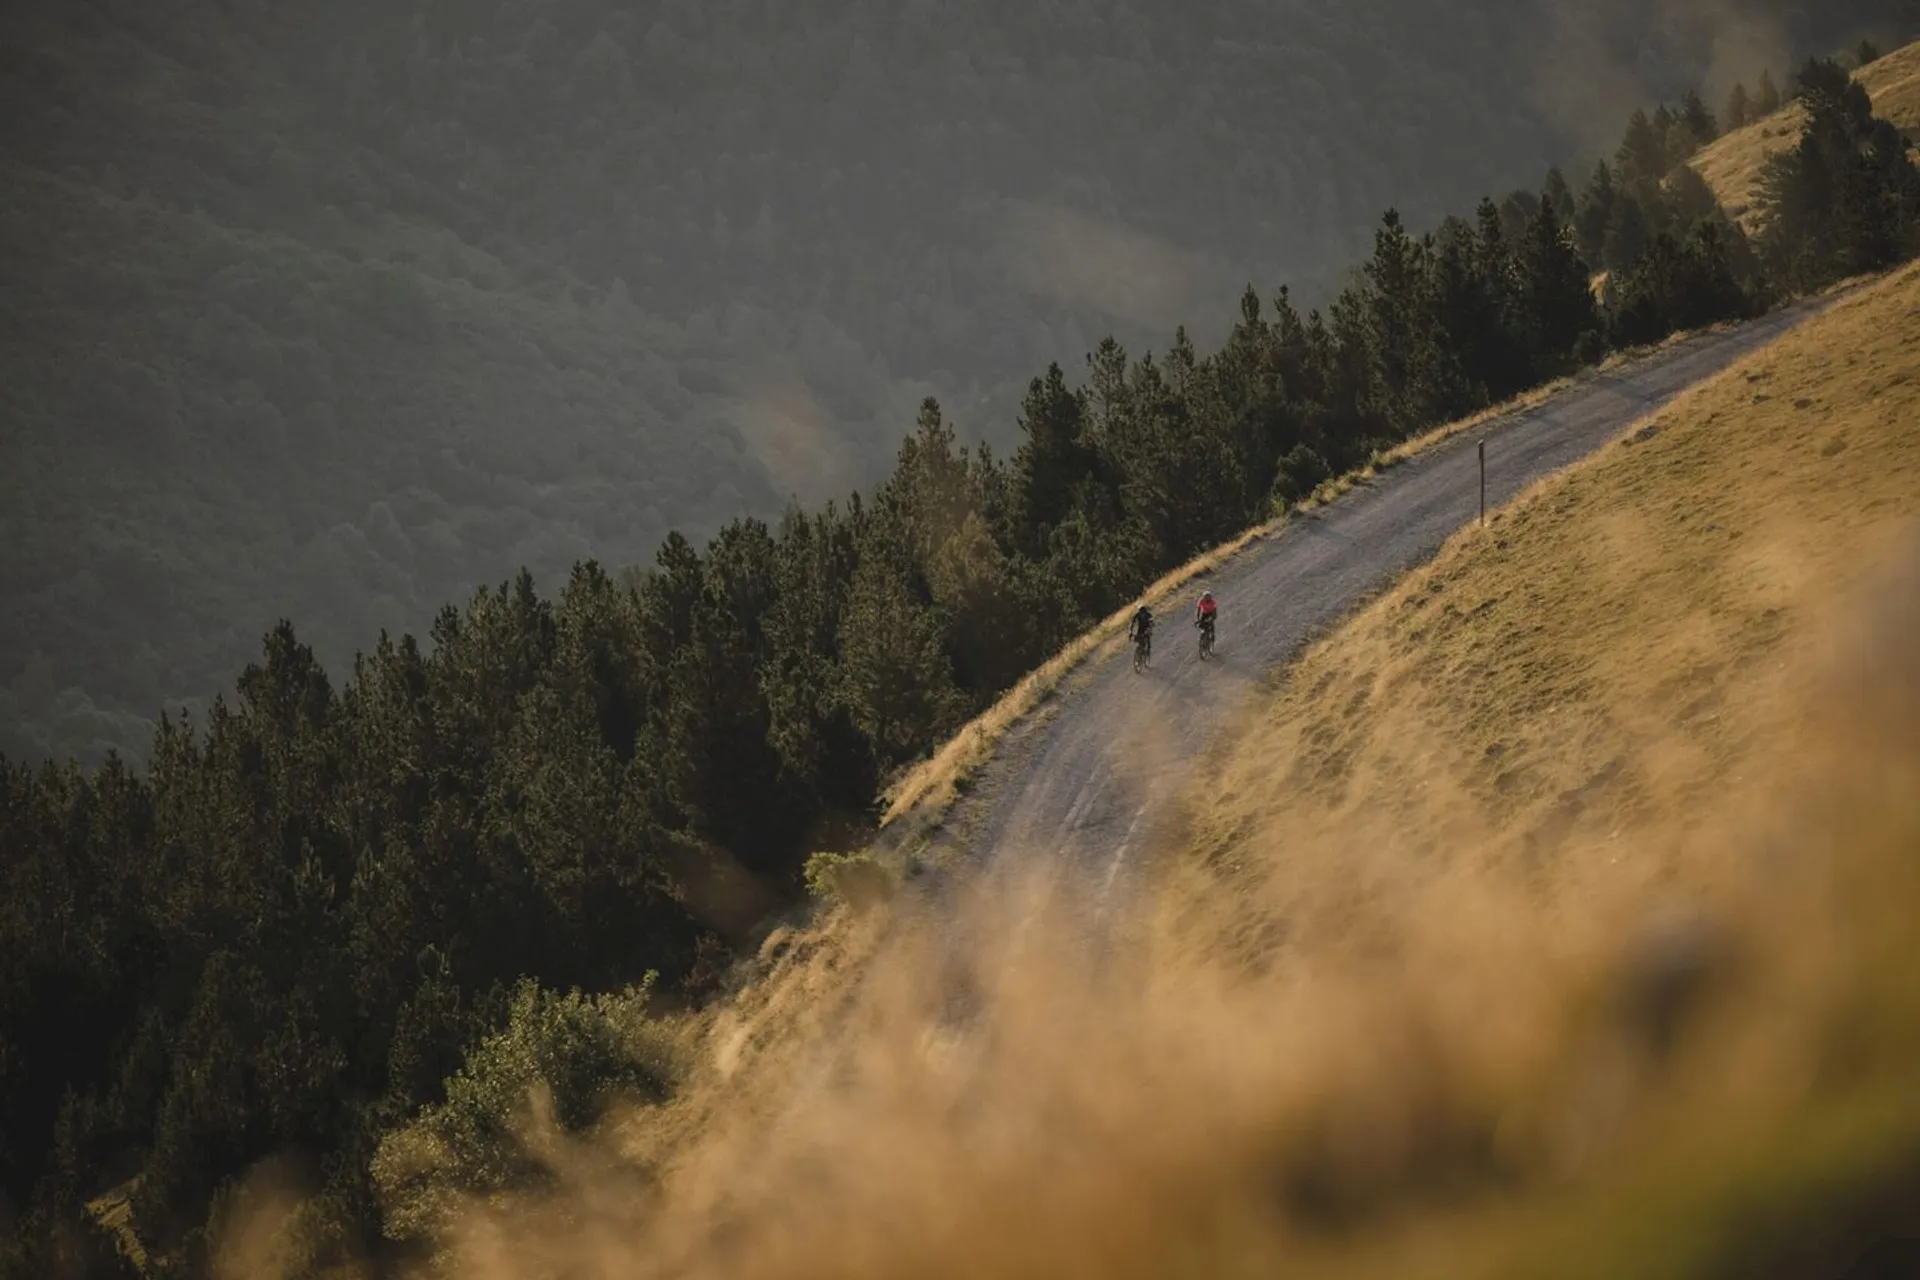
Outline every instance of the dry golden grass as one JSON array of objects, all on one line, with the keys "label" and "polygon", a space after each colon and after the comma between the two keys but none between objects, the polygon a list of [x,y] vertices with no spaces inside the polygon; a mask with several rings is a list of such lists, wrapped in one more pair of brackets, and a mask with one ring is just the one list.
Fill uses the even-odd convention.
[{"label": "dry golden grass", "polygon": [[[670,1173],[657,1200],[589,1148],[555,1144],[553,1192],[475,1210],[440,1260],[453,1275],[792,1276],[1704,1275],[1817,1219],[1900,1170],[1920,1135],[1909,1075],[1920,1017],[1912,982],[1919,760],[1920,684],[1910,617],[1895,648],[1861,665],[1883,682],[1801,726],[1793,802],[1765,827],[1726,814],[1755,800],[1741,787],[1720,812],[1729,840],[1754,830],[1814,854],[1720,897],[1693,930],[1610,946],[1603,927],[1575,931],[1494,888],[1438,890],[1363,909],[1366,922],[1393,929],[1395,949],[1329,949],[1274,975],[1218,964],[1175,933],[1089,969],[1063,929],[1020,929],[1018,915],[985,903],[964,971],[975,993],[970,1024],[952,1019],[939,975],[951,958],[927,935],[900,949],[832,1043],[793,1058]],[[1672,1048],[1661,1051],[1661,1002],[1684,1004],[1692,980],[1701,986]],[[1629,920],[1594,904],[1595,926]],[[1054,926],[1072,920],[1031,905]]]},{"label": "dry golden grass", "polygon": [[[1859,570],[1861,548],[1917,509],[1920,482],[1920,275],[1911,267],[1689,393],[1621,441],[1474,529],[1298,665],[1268,725],[1252,738],[1232,735],[1198,838],[1224,852],[1237,831],[1284,826],[1310,843],[1337,833],[1365,844],[1377,837],[1412,851],[1473,842],[1483,863],[1533,868],[1544,846],[1565,851],[1569,835],[1605,844],[1637,812],[1686,810],[1738,770],[1743,753],[1768,744],[1756,725],[1780,700],[1761,675],[1794,629],[1793,604],[1806,583],[1842,583]],[[1598,853],[1581,874],[1646,876],[1671,872],[1637,859],[1616,874]],[[1445,795],[1394,783],[1437,774],[1451,780]]]},{"label": "dry golden grass", "polygon": [[[1729,215],[1751,233],[1755,228],[1756,205],[1764,163],[1769,156],[1796,143],[1804,116],[1797,104],[1790,104],[1767,117],[1726,134],[1701,150],[1690,163],[1712,188]],[[1858,71],[1855,77],[1869,92],[1876,112],[1912,136],[1920,136],[1920,41],[1893,51]]]},{"label": "dry golden grass", "polygon": [[[675,1105],[616,1124],[625,1151],[548,1139],[556,1185],[518,1200],[474,1207],[438,1257],[449,1274],[660,1276],[1710,1276],[1802,1244],[1891,1189],[1912,1199],[1920,1156],[1920,931],[1920,563],[1878,582],[1869,576],[1920,512],[1920,267],[1862,292],[1686,396],[1586,465],[1542,484],[1313,650],[1207,771],[1159,896],[1088,949],[1071,871],[1042,886],[983,885],[926,926],[873,913],[772,942],[771,974],[712,1035],[707,1075]],[[1688,908],[1643,932],[1649,906]]]}]

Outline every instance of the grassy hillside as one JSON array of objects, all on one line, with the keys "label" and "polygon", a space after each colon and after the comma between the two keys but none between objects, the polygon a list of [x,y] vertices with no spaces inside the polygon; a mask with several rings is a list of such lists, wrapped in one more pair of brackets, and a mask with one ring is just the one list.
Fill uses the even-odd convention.
[{"label": "grassy hillside", "polygon": [[[1753,230],[1763,168],[1767,157],[1796,143],[1805,117],[1798,103],[1790,105],[1727,133],[1701,150],[1690,162],[1711,187],[1731,217]],[[1894,123],[1911,138],[1920,139],[1920,41],[1895,50],[1855,71],[1855,78],[1871,95],[1874,113]]]},{"label": "grassy hillside", "polygon": [[[1304,894],[1361,881],[1412,888],[1470,843],[1474,869],[1512,876],[1575,908],[1586,890],[1614,880],[1639,889],[1683,874],[1690,828],[1708,822],[1734,779],[1792,760],[1791,717],[1804,711],[1809,651],[1838,595],[1848,595],[1920,511],[1920,357],[1920,273],[1909,269],[1694,391],[1581,467],[1550,482],[1455,545],[1294,668],[1283,691],[1212,776],[1194,840],[1215,866],[1237,861]],[[1306,848],[1337,840],[1358,849],[1384,839],[1397,860],[1364,867],[1249,858],[1241,833],[1286,829]],[[1661,849],[1623,849],[1620,834],[1656,815],[1662,822]],[[1444,793],[1395,780],[1444,777]],[[1324,910],[1302,905],[1297,918],[1329,918]]]},{"label": "grassy hillside", "polygon": [[[1282,1261],[1321,1275],[1650,1275],[1811,1274],[1910,1202],[1920,1126],[1908,1086],[1920,1036],[1910,915],[1920,901],[1919,561],[1889,570],[1920,510],[1920,268],[1907,268],[1680,399],[1591,461],[1527,494],[1311,650],[1271,697],[1223,736],[1157,897],[1091,971],[1074,943],[1074,884],[962,899],[960,944],[872,911],[769,940],[763,977],[688,1042],[699,1066],[676,1103],[627,1113],[595,1145],[546,1147],[558,1190],[468,1210],[443,1259],[470,1274],[509,1274],[534,1258],[678,1275],[1267,1274]],[[662,1180],[658,1200],[628,1190],[635,1166]]]},{"label": "grassy hillside", "polygon": [[[686,1074],[658,1009],[705,1007],[728,990],[728,970],[805,884],[864,901],[885,885],[869,864],[807,858],[860,839],[882,785],[1032,673],[1163,573],[1434,427],[1676,330],[1752,314],[1769,295],[1701,180],[1666,188],[1659,179],[1712,125],[1692,98],[1681,115],[1635,113],[1622,143],[1629,200],[1576,200],[1559,177],[1418,236],[1390,209],[1339,296],[1318,312],[1247,289],[1228,340],[1204,356],[1184,331],[1161,357],[1102,342],[1076,387],[1056,364],[1027,387],[1013,456],[963,447],[937,402],[922,401],[887,482],[857,501],[732,522],[702,547],[670,537],[650,571],[610,574],[585,561],[549,596],[526,574],[329,675],[319,659],[353,629],[351,589],[336,590],[330,620],[274,628],[221,705],[156,733],[150,769],[0,762],[0,1094],[1,1275],[105,1264],[115,1236],[137,1240],[155,1275],[195,1274],[237,1209],[236,1182],[263,1159],[297,1153],[313,1259],[344,1259],[434,1224],[451,1189],[502,1193],[534,1172],[510,1139],[526,1084],[546,1078],[560,1127],[578,1130],[614,1092],[661,1100]],[[621,469],[666,450],[638,419],[597,435],[592,424],[654,388],[645,337],[676,338],[616,280],[597,296],[567,259],[535,281],[514,249],[540,212],[481,182],[471,201],[488,258],[376,259],[335,221],[318,238],[245,177],[249,154],[210,147],[182,171],[147,165],[181,139],[240,141],[213,128],[219,83],[162,75],[189,103],[141,76],[135,40],[117,83],[142,109],[76,117],[57,60],[34,64],[44,125],[24,153],[103,130],[142,176],[117,185],[22,160],[23,231],[53,225],[77,247],[23,263],[9,335],[28,356],[14,399],[44,408],[61,388],[95,398],[91,438],[12,433],[23,466],[10,497],[30,520],[13,581],[114,614],[120,633],[168,641],[141,613],[245,615],[246,599],[202,590],[229,564],[277,585],[279,537],[308,551],[288,595],[328,579],[401,597],[475,543],[518,550],[581,511],[613,537],[631,486],[667,500],[684,478]],[[1833,64],[1811,66],[1805,92],[1827,152],[1874,151],[1873,181],[1824,189],[1811,169],[1784,247],[1803,290],[1912,251],[1920,179]],[[817,465],[824,422],[778,380],[750,385],[738,425],[784,465]],[[323,504],[353,490],[355,466],[406,488],[343,528]],[[106,333],[144,353],[127,369],[64,306],[76,297],[122,300]],[[84,730],[116,727],[31,655],[35,690]],[[529,434],[541,361],[564,376],[572,423]],[[1610,282],[1597,310],[1576,238],[1598,229],[1604,211]],[[693,401],[738,392],[696,376],[699,338],[668,369]],[[258,12],[199,36],[268,42],[290,34]],[[162,20],[141,30],[181,66],[210,54]],[[411,173],[362,143],[339,182]],[[729,453],[731,436],[670,433],[691,464]],[[69,557],[76,527],[121,556],[101,572]],[[152,227],[192,242],[184,263],[141,257]],[[441,473],[402,418],[448,406],[451,426],[425,434]],[[76,457],[112,486],[108,501],[61,478]],[[371,102],[384,134],[406,116],[375,78]],[[454,70],[493,46],[460,26]],[[146,194],[157,177],[186,184],[178,208]],[[497,125],[526,152],[531,109]],[[89,1203],[113,1234],[71,1230]],[[82,33],[115,29],[90,9],[70,16]],[[407,92],[442,81],[409,61]],[[273,446],[300,464],[276,485]],[[146,324],[146,303],[193,325]],[[502,501],[536,514],[495,527]],[[127,678],[157,680],[158,648]],[[684,1125],[719,1094],[670,1111]],[[759,332],[732,312],[727,334]]]},{"label": "grassy hillside", "polygon": [[[298,619],[336,670],[380,628],[421,630],[437,608],[526,565],[551,584],[584,552],[616,565],[643,558],[671,527],[700,538],[739,513],[773,514],[791,491],[813,501],[880,477],[921,396],[935,390],[971,434],[1011,442],[1020,387],[1051,358],[1075,362],[1109,329],[1134,343],[1186,318],[1217,334],[1243,281],[1327,287],[1390,202],[1417,225],[1536,177],[1598,118],[1697,80],[1717,47],[1705,26],[1651,21],[1654,0],[1577,12],[1532,0],[1486,0],[1435,14],[1423,4],[1189,5],[912,6],[884,16],[864,5],[673,4],[643,15],[595,0],[550,7],[346,2],[316,18],[194,0],[180,5],[10,5],[0,19],[0,97],[7,109],[0,469],[0,750],[24,757],[144,750],[157,706],[211,695],[282,613]],[[1829,5],[1812,24],[1793,5],[1754,2],[1749,15],[1793,47],[1827,47],[1885,6]]]},{"label": "grassy hillside", "polygon": [[[410,1234],[435,1215],[443,1172],[468,1189],[505,1190],[527,1171],[501,1144],[528,1079],[564,1065],[555,1106],[568,1127],[593,1116],[607,1089],[672,1090],[677,1069],[628,1059],[658,1001],[700,1008],[723,994],[729,968],[808,884],[864,896],[872,868],[808,858],[861,840],[882,787],[1012,687],[1036,696],[1080,635],[1170,570],[1443,425],[1666,333],[1755,313],[1710,192],[1681,232],[1620,253],[1601,310],[1563,213],[1572,195],[1550,174],[1540,193],[1481,207],[1418,237],[1390,210],[1349,283],[1323,312],[1246,290],[1229,340],[1204,356],[1184,332],[1161,357],[1102,342],[1078,387],[1055,365],[1029,385],[1012,458],[962,446],[937,402],[924,401],[887,482],[857,501],[732,522],[702,547],[672,537],[646,573],[576,564],[563,591],[545,596],[529,575],[438,614],[425,638],[384,636],[339,679],[288,624],[274,628],[220,705],[155,734],[151,767],[0,766],[0,974],[0,1195],[26,1210],[0,1249],[0,1274],[41,1274],[72,1249],[111,1250],[106,1234],[66,1235],[89,1201],[166,1274],[192,1272],[241,1175],[276,1153],[306,1153],[310,1241],[335,1258],[377,1246],[383,1225]],[[388,397],[407,404],[415,382],[456,397],[464,387],[417,373],[424,342],[513,342],[479,311],[450,327],[444,309],[474,297],[466,285],[420,290],[345,253],[287,258],[294,272],[261,278],[209,233],[203,264],[222,264],[223,325],[270,334],[278,295],[321,317],[326,343],[263,342],[293,382],[337,353],[388,379]],[[1892,163],[1880,183],[1806,192],[1813,225],[1889,234],[1799,245],[1802,288],[1907,251],[1913,217],[1846,221],[1849,209],[1898,211],[1920,174]],[[613,496],[617,460],[601,459],[594,488],[569,489],[563,462],[578,440],[502,433],[489,440],[541,483],[468,493],[472,507],[444,513],[485,528],[489,497]],[[328,526],[318,569],[457,545],[408,530],[388,503],[365,532]],[[168,463],[207,487],[207,528],[226,517],[204,441],[162,429],[143,469],[122,472],[129,494]],[[170,550],[118,514],[143,510],[128,496],[95,508],[43,478],[20,495],[99,526],[137,554]],[[98,597],[134,610],[199,577],[148,555]],[[318,454],[302,477],[318,492],[342,456],[409,475],[404,431]],[[897,806],[956,787],[968,764],[943,753],[892,795]],[[276,520],[310,520],[299,489],[256,485]],[[1629,229],[1634,213],[1683,214],[1651,187],[1607,213]],[[1842,148],[1874,127],[1857,101],[1823,135]],[[168,406],[158,377],[121,390],[121,407]],[[1676,139],[1650,138],[1635,183],[1669,161]],[[268,538],[233,534],[257,568],[273,562]],[[478,384],[494,402],[510,400],[510,373]],[[1637,149],[1655,126],[1642,112],[1628,123]],[[1841,108],[1818,89],[1806,97],[1823,119]],[[84,383],[114,389],[106,366],[87,366]],[[467,478],[501,480],[482,455]],[[88,226],[81,201],[62,225]]]}]

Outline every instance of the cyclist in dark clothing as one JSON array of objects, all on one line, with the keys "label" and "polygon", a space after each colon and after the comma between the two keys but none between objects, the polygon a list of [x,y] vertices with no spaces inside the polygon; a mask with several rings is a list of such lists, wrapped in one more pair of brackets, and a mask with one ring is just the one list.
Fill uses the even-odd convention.
[{"label": "cyclist in dark clothing", "polygon": [[1137,657],[1150,651],[1151,635],[1154,622],[1153,616],[1149,607],[1143,603],[1136,610],[1130,621],[1127,634],[1130,641],[1135,644]]},{"label": "cyclist in dark clothing", "polygon": [[1150,608],[1143,603],[1136,610],[1129,624],[1128,639],[1136,642],[1143,637],[1150,637],[1154,623],[1154,619]]}]

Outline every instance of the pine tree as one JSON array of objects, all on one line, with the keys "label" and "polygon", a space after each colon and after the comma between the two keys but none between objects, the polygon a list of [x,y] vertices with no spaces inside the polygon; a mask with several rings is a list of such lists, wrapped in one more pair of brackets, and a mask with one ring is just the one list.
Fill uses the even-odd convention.
[{"label": "pine tree", "polygon": [[1556,216],[1561,223],[1570,227],[1575,219],[1577,208],[1577,200],[1558,166],[1549,170],[1543,185],[1543,192],[1553,204]]},{"label": "pine tree", "polygon": [[[1209,377],[1202,398],[1217,398],[1218,405],[1201,404],[1200,417],[1221,419],[1239,479],[1238,507],[1247,522],[1263,516],[1279,457],[1298,440],[1301,408],[1289,400],[1289,385],[1283,371],[1288,359],[1282,348],[1282,328],[1265,319],[1259,294],[1250,286],[1243,292],[1240,315],[1225,346],[1209,364]],[[1290,322],[1297,328],[1297,315]]]},{"label": "pine tree", "polygon": [[1679,117],[1663,103],[1657,106],[1651,117],[1652,128],[1661,145],[1660,170],[1650,175],[1656,179],[1664,176],[1666,166],[1672,164],[1674,153],[1682,143]]},{"label": "pine tree", "polygon": [[1538,193],[1523,189],[1516,189],[1501,200],[1498,207],[1502,232],[1508,245],[1518,243],[1525,234],[1537,208]]},{"label": "pine tree", "polygon": [[1326,396],[1326,367],[1321,350],[1292,302],[1289,287],[1281,286],[1273,303],[1274,317],[1272,324],[1277,365],[1281,388],[1290,401],[1304,414],[1311,414],[1314,408],[1324,403]]},{"label": "pine tree", "polygon": [[1157,567],[1151,538],[1140,520],[1127,518],[1116,492],[1089,480],[1077,488],[1069,516],[1050,533],[1044,571],[1056,595],[1067,603],[1069,616],[1062,619],[1063,630],[1080,630],[1111,613],[1146,584]]},{"label": "pine tree", "polygon": [[1215,495],[1223,489],[1230,494],[1238,486],[1222,423],[1201,415],[1218,407],[1210,397],[1189,399],[1179,388],[1193,385],[1196,372],[1190,355],[1176,344],[1164,364],[1147,355],[1136,362],[1129,375],[1132,409],[1125,438],[1117,442],[1114,456],[1121,474],[1124,510],[1150,533],[1156,562],[1169,567],[1231,532],[1235,513],[1224,509]]},{"label": "pine tree", "polygon": [[1738,281],[1733,237],[1738,235],[1738,230],[1722,219],[1701,221],[1693,230],[1686,244],[1689,273],[1686,282],[1687,305],[1677,317],[1681,328],[1694,328],[1731,319],[1743,319],[1755,314],[1754,301]]},{"label": "pine tree", "polygon": [[1501,374],[1499,366],[1501,322],[1483,267],[1478,240],[1472,229],[1458,218],[1449,217],[1434,236],[1431,263],[1434,317],[1444,333],[1443,343],[1458,354],[1464,376],[1482,399]]},{"label": "pine tree", "polygon": [[1878,46],[1870,39],[1862,39],[1855,50],[1856,67],[1864,67],[1878,60],[1882,55]]},{"label": "pine tree", "polygon": [[1504,399],[1518,391],[1533,377],[1521,309],[1516,249],[1523,243],[1527,225],[1523,224],[1517,234],[1509,230],[1510,220],[1505,206],[1496,218],[1491,203],[1483,200],[1476,211],[1477,223],[1471,262],[1484,312],[1480,359],[1467,358],[1463,366],[1481,382],[1483,398]]},{"label": "pine tree", "polygon": [[1597,162],[1587,185],[1582,193],[1574,222],[1575,241],[1582,258],[1591,265],[1598,267],[1606,264],[1605,247],[1607,232],[1614,215],[1614,206],[1619,198],[1609,166],[1602,160]]},{"label": "pine tree", "polygon": [[1380,384],[1374,359],[1372,327],[1369,323],[1367,299],[1362,292],[1349,287],[1334,298],[1325,317],[1310,311],[1306,327],[1308,342],[1323,373],[1321,407],[1318,422],[1323,435],[1322,454],[1332,471],[1343,471],[1365,458],[1373,441],[1391,439],[1394,431],[1387,416],[1387,398]]},{"label": "pine tree", "polygon": [[[1362,269],[1366,287],[1363,303],[1380,410],[1396,431],[1404,435],[1425,424],[1422,410],[1426,388],[1421,384],[1427,365],[1424,267],[1420,244],[1409,235],[1396,210],[1388,209],[1375,236],[1374,253]],[[1498,213],[1488,201],[1482,204],[1498,227]]]},{"label": "pine tree", "polygon": [[1769,70],[1763,70],[1760,74],[1752,102],[1753,118],[1763,117],[1777,111],[1782,106],[1782,96]]},{"label": "pine tree", "polygon": [[1642,180],[1632,188],[1632,202],[1638,204],[1649,237],[1664,233],[1680,236],[1686,231],[1669,197],[1668,187],[1664,181]]},{"label": "pine tree", "polygon": [[1665,134],[1644,110],[1636,109],[1630,119],[1615,159],[1616,177],[1621,188],[1630,189],[1643,180],[1657,180],[1663,177],[1668,164]]},{"label": "pine tree", "polygon": [[841,624],[859,555],[857,523],[832,503],[811,517],[796,505],[784,517],[777,540],[774,601],[764,620],[771,656],[759,674],[769,714],[768,741],[780,758],[783,775],[814,795],[819,808],[830,813],[856,813],[870,806],[876,781],[871,753],[841,698],[837,670]]},{"label": "pine tree", "polygon": [[901,548],[906,559],[902,562],[924,599],[924,571],[941,546],[956,533],[967,514],[980,506],[973,490],[971,469],[964,450],[957,447],[954,429],[932,396],[922,400],[913,434],[902,442],[892,475],[875,496],[875,520],[885,528],[882,535]]},{"label": "pine tree", "polygon": [[[1371,349],[1377,406],[1395,436],[1404,436],[1475,406],[1475,395],[1434,311],[1432,283],[1432,237],[1417,240],[1408,234],[1397,210],[1388,208],[1373,239],[1373,256],[1363,268],[1367,343]],[[1493,216],[1496,239],[1501,217]]]},{"label": "pine tree", "polygon": [[1087,395],[1089,412],[1086,435],[1090,444],[1105,449],[1107,439],[1125,418],[1129,408],[1129,391],[1127,377],[1129,362],[1126,351],[1110,334],[1086,358],[1088,369]]},{"label": "pine tree", "polygon": [[759,520],[736,520],[715,536],[702,563],[696,610],[688,643],[675,652],[667,683],[666,723],[660,738],[667,790],[688,832],[720,846],[753,870],[777,879],[794,834],[795,803],[780,782],[779,756],[768,743],[769,712],[757,672],[766,659],[764,620],[773,600],[776,579],[772,536]]},{"label": "pine tree", "polygon": [[1725,241],[1716,223],[1705,222],[1683,240],[1663,233],[1653,238],[1643,255],[1609,283],[1610,336],[1615,345],[1626,346],[1654,342],[1672,332],[1745,316],[1751,309],[1749,301],[1734,279]]},{"label": "pine tree", "polygon": [[1642,207],[1637,199],[1626,197],[1617,201],[1614,207],[1614,214],[1608,225],[1603,253],[1605,264],[1610,271],[1620,271],[1632,265],[1648,248],[1653,235]]},{"label": "pine tree", "polygon": [[1095,457],[1084,441],[1086,410],[1084,397],[1066,388],[1063,371],[1054,362],[1043,377],[1032,380],[1021,408],[1019,426],[1026,438],[1013,459],[1014,504],[1017,524],[1030,555],[1042,554],[1048,531],[1066,517],[1074,488],[1093,469]]},{"label": "pine tree", "polygon": [[889,771],[914,759],[958,723],[967,708],[955,685],[940,623],[929,606],[917,603],[902,571],[882,556],[865,557],[856,571],[840,638],[842,694],[857,726],[871,744],[881,771]]},{"label": "pine tree", "polygon": [[1589,283],[1592,272],[1576,251],[1571,234],[1561,222],[1550,197],[1543,194],[1518,256],[1521,307],[1534,358],[1534,376],[1546,377],[1569,367],[1583,336],[1600,330],[1603,324]]},{"label": "pine tree", "polygon": [[1677,228],[1684,233],[1700,222],[1714,218],[1721,210],[1713,190],[1695,169],[1685,164],[1676,167],[1664,183],[1665,201]]},{"label": "pine tree", "polygon": [[995,541],[985,516],[972,512],[936,554],[927,571],[940,614],[945,620],[945,648],[952,661],[954,684],[974,708],[983,706],[1043,659],[1050,647],[1067,639],[1052,628],[1046,584],[1024,570],[1024,562],[1005,554]]},{"label": "pine tree", "polygon": [[1720,134],[1719,126],[1712,113],[1697,92],[1689,90],[1684,96],[1675,131],[1670,137],[1669,159],[1675,164],[1682,163]]},{"label": "pine tree", "polygon": [[1913,253],[1920,230],[1920,177],[1908,153],[1911,145],[1891,123],[1873,116],[1869,94],[1832,61],[1810,60],[1797,77],[1796,97],[1806,110],[1806,125],[1794,149],[1770,157],[1762,174],[1760,249],[1774,271],[1793,288],[1810,288],[1854,273],[1880,269]]},{"label": "pine tree", "polygon": [[1744,84],[1737,81],[1731,90],[1723,112],[1726,126],[1729,130],[1744,127],[1754,116],[1754,108]]}]

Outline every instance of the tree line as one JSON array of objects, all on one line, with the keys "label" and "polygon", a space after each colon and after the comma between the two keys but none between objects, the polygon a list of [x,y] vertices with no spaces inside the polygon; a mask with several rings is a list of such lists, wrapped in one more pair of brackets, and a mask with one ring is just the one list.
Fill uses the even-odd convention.
[{"label": "tree line", "polygon": [[694,1004],[713,995],[741,933],[709,887],[731,880],[790,903],[808,853],[869,825],[880,788],[1047,657],[1164,572],[1412,435],[1674,330],[1752,314],[1778,298],[1911,256],[1920,233],[1920,180],[1901,138],[1837,64],[1810,61],[1795,81],[1808,120],[1798,144],[1768,164],[1760,230],[1750,243],[1684,162],[1718,127],[1697,99],[1631,119],[1617,153],[1575,194],[1557,171],[1524,202],[1490,200],[1419,234],[1389,210],[1364,264],[1324,310],[1247,290],[1226,343],[1203,356],[1181,330],[1160,355],[1100,342],[1076,385],[1054,364],[1027,387],[1014,456],[962,445],[937,402],[926,400],[887,480],[870,494],[727,526],[703,546],[669,535],[649,568],[616,575],[589,561],[549,600],[526,574],[441,612],[426,639],[383,637],[336,681],[286,622],[204,718],[162,720],[147,768],[0,761],[0,1209],[14,1220],[3,1260],[9,1275],[124,1266],[82,1206],[118,1187],[155,1272],[190,1274],[204,1262],[208,1227],[234,1177],[268,1153],[303,1152],[320,1190],[310,1208],[319,1255],[358,1253],[380,1239],[383,1209],[369,1171],[382,1137],[447,1098],[468,1049],[517,1018],[577,1028],[587,1005],[541,1006],[535,990],[657,988]]}]

